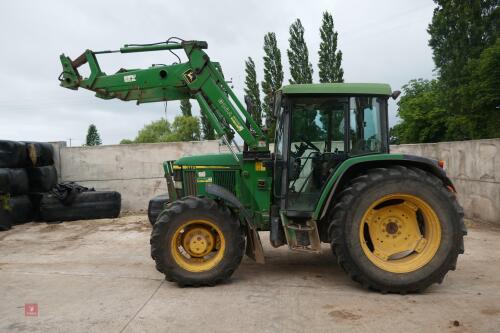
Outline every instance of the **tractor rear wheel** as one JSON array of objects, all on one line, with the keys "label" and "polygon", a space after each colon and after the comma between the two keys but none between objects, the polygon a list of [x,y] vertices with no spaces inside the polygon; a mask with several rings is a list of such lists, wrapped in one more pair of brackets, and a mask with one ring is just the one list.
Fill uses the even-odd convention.
[{"label": "tractor rear wheel", "polygon": [[169,203],[164,211],[160,213],[153,227],[151,238],[151,254],[156,263],[157,270],[163,273],[168,281],[175,282],[182,286],[191,286],[214,285],[229,278],[239,265],[243,257],[245,246],[245,237],[244,232],[237,218],[233,216],[227,208],[208,198],[188,197]]},{"label": "tractor rear wheel", "polygon": [[467,233],[463,221],[463,212],[454,195],[444,185],[440,179],[422,169],[399,166],[393,167],[372,169],[354,179],[343,190],[338,201],[331,210],[329,232],[333,252],[336,254],[338,262],[351,278],[368,288],[384,292],[406,293],[422,291],[433,283],[440,283],[448,271],[455,269],[458,256],[464,252],[463,237]]}]

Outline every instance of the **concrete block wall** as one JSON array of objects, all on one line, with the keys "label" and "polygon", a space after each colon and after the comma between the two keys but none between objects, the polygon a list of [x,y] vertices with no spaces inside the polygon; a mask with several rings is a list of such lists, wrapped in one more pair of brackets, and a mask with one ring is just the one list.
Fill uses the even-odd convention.
[{"label": "concrete block wall", "polygon": [[446,172],[456,187],[459,201],[463,207],[467,218],[500,224],[500,139],[492,139],[488,140],[479,140],[435,143],[429,144],[412,144],[391,146],[391,153],[404,153],[444,160]]},{"label": "concrete block wall", "polygon": [[[209,153],[228,152],[224,146],[220,146],[218,141],[203,141],[201,142],[189,142],[101,146],[95,147],[66,147],[64,143],[54,143],[56,158],[56,163],[61,181],[73,181],[98,190],[116,190],[122,193],[122,211],[140,212],[146,210],[149,199],[166,191],[166,184],[163,176],[162,161],[173,160],[183,156]],[[455,142],[447,142],[431,144],[415,144],[390,146],[393,153],[405,153],[445,160],[445,169],[457,188],[459,201],[464,208],[466,217],[500,224],[500,139]]]},{"label": "concrete block wall", "polygon": [[59,163],[56,163],[61,181],[73,181],[88,187],[93,187],[97,190],[112,190],[120,192],[122,196],[122,212],[135,212],[146,211],[150,198],[167,192],[162,163],[167,160],[174,160],[184,156],[211,153],[217,153],[221,150],[218,141],[202,141],[200,142],[186,142],[147,144],[115,145],[88,147],[68,147],[55,145],[56,150],[55,154],[59,156]]}]

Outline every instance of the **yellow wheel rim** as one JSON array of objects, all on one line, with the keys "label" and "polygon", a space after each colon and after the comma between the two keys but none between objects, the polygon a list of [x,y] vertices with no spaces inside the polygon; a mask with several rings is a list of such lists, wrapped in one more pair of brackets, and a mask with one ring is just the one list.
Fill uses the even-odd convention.
[{"label": "yellow wheel rim", "polygon": [[362,217],[359,234],[362,249],[370,261],[378,267],[386,271],[396,273],[406,273],[414,271],[424,266],[432,260],[441,243],[441,229],[440,222],[435,212],[428,203],[416,196],[407,194],[393,194],[384,196],[370,205]]},{"label": "yellow wheel rim", "polygon": [[220,229],[212,222],[205,220],[193,220],[185,223],[178,227],[170,243],[171,252],[174,260],[181,268],[191,272],[200,272],[207,271],[215,267],[222,260],[225,249],[225,239]]}]

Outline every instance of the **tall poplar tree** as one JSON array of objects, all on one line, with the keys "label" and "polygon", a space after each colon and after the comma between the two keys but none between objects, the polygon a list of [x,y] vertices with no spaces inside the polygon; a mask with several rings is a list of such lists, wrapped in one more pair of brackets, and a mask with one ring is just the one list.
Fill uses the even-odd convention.
[{"label": "tall poplar tree", "polygon": [[192,116],[192,106],[189,99],[185,99],[180,101],[180,108],[183,116]]},{"label": "tall poplar tree", "polygon": [[203,139],[206,140],[214,140],[215,138],[215,131],[211,124],[210,123],[207,117],[201,112],[201,124],[203,135]]},{"label": "tall poplar tree", "polygon": [[245,62],[245,71],[246,75],[245,80],[245,94],[250,98],[253,107],[251,111],[251,114],[256,123],[261,127],[262,121],[261,119],[262,115],[262,108],[261,104],[259,86],[257,82],[257,76],[255,68],[255,64],[252,58],[248,56],[248,58]]},{"label": "tall poplar tree", "polygon": [[338,33],[335,31],[333,17],[329,12],[325,11],[323,14],[322,24],[320,31],[321,40],[319,54],[319,60],[318,65],[320,82],[322,83],[343,82],[343,76],[344,72],[341,65],[342,61],[342,53],[339,49],[337,52],[337,45]]},{"label": "tall poplar tree", "polygon": [[265,54],[263,58],[264,62],[264,79],[261,84],[264,97],[262,108],[265,119],[266,128],[268,129],[268,137],[270,141],[274,140],[275,125],[276,123],[272,113],[271,105],[274,92],[275,92],[282,87],[284,75],[281,59],[281,53],[278,47],[275,33],[269,32],[264,37],[264,52]]},{"label": "tall poplar tree", "polygon": [[289,31],[290,35],[289,42],[289,48],[287,51],[290,67],[290,73],[292,78],[289,80],[290,84],[312,83],[312,78],[313,70],[312,65],[309,61],[308,49],[304,37],[304,28],[301,23],[300,19],[296,19],[296,21],[290,26]]}]

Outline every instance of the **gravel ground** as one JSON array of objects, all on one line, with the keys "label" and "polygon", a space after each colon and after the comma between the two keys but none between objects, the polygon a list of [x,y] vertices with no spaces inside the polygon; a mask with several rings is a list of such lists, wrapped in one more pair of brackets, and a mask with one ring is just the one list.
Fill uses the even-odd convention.
[{"label": "gravel ground", "polygon": [[[0,332],[156,332],[190,332],[194,331],[215,332],[331,332],[335,331],[356,332],[389,330],[403,332],[500,332],[500,228],[470,223],[469,234],[466,238],[466,253],[459,258],[457,270],[448,274],[442,285],[434,285],[423,294],[413,295],[382,295],[367,291],[350,281],[336,264],[327,245],[321,254],[294,253],[285,248],[273,249],[268,243],[268,233],[262,233],[267,264],[259,265],[246,258],[229,282],[219,286],[202,288],[180,288],[166,281],[155,269],[149,253],[150,226],[145,215],[130,215],[118,219],[70,222],[59,224],[32,223],[18,226],[0,235]],[[37,309],[31,307],[25,312],[26,304],[36,304]]]}]

